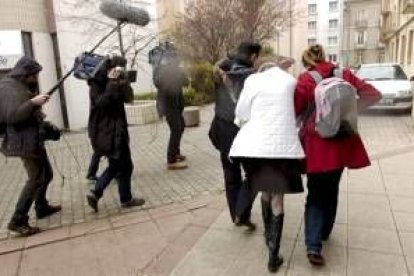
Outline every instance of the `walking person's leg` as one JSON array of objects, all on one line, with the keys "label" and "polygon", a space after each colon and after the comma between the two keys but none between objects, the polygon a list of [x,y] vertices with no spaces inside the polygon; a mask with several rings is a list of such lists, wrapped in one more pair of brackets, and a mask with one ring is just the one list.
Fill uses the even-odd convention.
[{"label": "walking person's leg", "polygon": [[37,192],[41,187],[43,183],[39,179],[43,169],[40,162],[39,163],[39,158],[31,157],[23,157],[21,158],[28,177],[28,179],[20,194],[19,198],[16,205],[14,213],[8,225],[8,229],[12,231],[17,232],[24,236],[32,235],[37,233],[41,230],[36,227],[31,227],[28,222],[29,218],[28,213],[34,201]]},{"label": "walking person's leg", "polygon": [[284,194],[272,194],[270,203],[271,205],[271,215],[268,226],[268,245],[269,251],[268,270],[271,272],[276,272],[283,262],[283,257],[279,254],[284,222]]},{"label": "walking person's leg", "polygon": [[134,167],[129,146],[127,143],[123,147],[119,161],[120,163],[119,167],[119,171],[116,177],[118,184],[118,189],[120,198],[121,206],[125,208],[133,207],[138,206],[145,204],[145,200],[141,198],[134,198],[131,191],[131,180]]},{"label": "walking person's leg", "polygon": [[103,196],[104,191],[111,182],[115,177],[117,174],[119,170],[119,164],[118,160],[112,158],[108,158],[108,166],[96,182],[93,190],[91,190],[91,194],[87,195],[87,200],[90,207],[96,212],[98,211],[98,203],[99,199]]},{"label": "walking person's leg", "polygon": [[324,199],[324,205],[323,209],[324,213],[323,225],[322,234],[322,240],[328,240],[333,228],[336,218],[338,204],[339,190],[339,186],[343,170],[339,170],[330,173],[325,176],[327,177],[325,186],[326,190],[326,196]]},{"label": "walking person's leg", "polygon": [[236,215],[237,219],[236,220],[238,224],[248,226],[251,230],[255,230],[256,226],[251,222],[251,213],[253,204],[255,199],[257,195],[257,193],[252,191],[251,190],[247,181],[249,181],[246,179],[242,182],[237,199],[236,210]]},{"label": "walking person's leg", "polygon": [[97,178],[96,174],[99,168],[99,164],[100,162],[101,156],[95,153],[93,153],[88,170],[87,177],[88,180],[92,180],[96,182]]},{"label": "walking person's leg", "polygon": [[237,216],[237,204],[240,192],[240,189],[242,185],[242,175],[241,168],[239,164],[231,163],[226,154],[221,153],[221,161],[223,169],[225,185],[226,195],[228,205],[231,218],[234,223]]},{"label": "walking person's leg", "polygon": [[185,164],[178,162],[177,157],[179,156],[180,150],[179,150],[182,134],[181,118],[174,112],[168,112],[166,118],[168,125],[170,129],[170,136],[168,146],[167,154],[167,158],[168,168],[173,170],[176,169],[182,169],[186,168]]},{"label": "walking person's leg", "polygon": [[308,258],[311,263],[315,265],[324,265],[325,261],[321,254],[322,248],[322,234],[324,222],[324,199],[326,196],[325,182],[326,176],[323,174],[308,174],[308,193],[305,208],[305,240]]},{"label": "walking person's leg", "polygon": [[58,212],[62,209],[60,205],[56,205],[54,206],[49,204],[48,200],[46,199],[46,195],[49,185],[53,178],[53,170],[48,157],[45,149],[40,156],[38,163],[41,168],[39,175],[38,174],[39,180],[37,180],[43,184],[40,187],[37,191],[35,197],[35,207],[37,218],[40,219],[47,217],[53,214]]}]

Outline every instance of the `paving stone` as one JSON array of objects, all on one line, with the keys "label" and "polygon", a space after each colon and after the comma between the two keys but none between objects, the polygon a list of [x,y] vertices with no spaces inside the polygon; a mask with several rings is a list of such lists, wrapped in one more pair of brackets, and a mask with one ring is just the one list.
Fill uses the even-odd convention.
[{"label": "paving stone", "polygon": [[391,206],[393,211],[401,212],[414,213],[414,197],[391,196],[390,196]]},{"label": "paving stone", "polygon": [[36,235],[27,238],[25,245],[26,248],[28,248],[52,242],[59,241],[69,238],[70,234],[70,228],[66,226],[60,228],[47,231],[44,231]]},{"label": "paving stone", "polygon": [[0,254],[3,253],[19,250],[24,248],[26,240],[25,238],[10,238],[12,239],[8,239],[0,241]]},{"label": "paving stone", "polygon": [[413,213],[409,213],[395,212],[394,214],[395,216],[397,227],[400,231],[407,232],[414,232],[414,215]]},{"label": "paving stone", "polygon": [[403,276],[408,275],[406,266],[404,260],[403,256],[392,255],[373,252],[368,252],[363,250],[351,249],[349,251],[348,275],[363,276],[383,276],[396,275]]},{"label": "paving stone", "polygon": [[401,234],[400,232],[402,246],[403,246],[404,255],[410,258],[414,258],[414,233],[410,233],[402,232]]},{"label": "paving stone", "polygon": [[349,248],[363,249],[369,251],[373,251],[385,253],[390,254],[402,255],[402,250],[399,241],[398,235],[396,231],[384,230],[377,228],[376,229],[372,228],[352,227],[352,225],[349,229]]},{"label": "paving stone", "polygon": [[3,255],[0,256],[0,264],[1,262],[0,269],[0,275],[10,276],[15,275],[17,275],[19,262],[20,262],[21,252],[17,252],[15,253]]}]

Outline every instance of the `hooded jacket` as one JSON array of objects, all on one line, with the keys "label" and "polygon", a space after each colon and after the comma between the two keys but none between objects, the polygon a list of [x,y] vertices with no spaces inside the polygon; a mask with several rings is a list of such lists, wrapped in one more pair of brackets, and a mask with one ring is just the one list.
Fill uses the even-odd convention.
[{"label": "hooded jacket", "polygon": [[122,80],[118,79],[114,80],[107,79],[106,70],[103,70],[97,74],[95,79],[89,81],[91,107],[88,127],[88,131],[92,146],[95,152],[100,155],[112,158],[119,158],[123,146],[129,142],[128,126],[124,103],[130,102],[133,97],[133,91],[127,80]]},{"label": "hooded jacket", "polygon": [[243,123],[233,143],[230,153],[230,157],[266,158],[275,159],[303,159],[304,155],[296,127],[294,107],[294,91],[296,84],[296,79],[288,73],[277,67],[274,67],[259,73],[256,73],[248,77],[246,81],[236,108],[236,119]]},{"label": "hooded jacket", "polygon": [[235,57],[230,57],[219,64],[219,68],[225,73],[225,77],[222,79],[218,79],[215,84],[215,116],[212,122],[209,133],[210,140],[216,148],[218,150],[225,155],[228,155],[234,139],[238,132],[239,128],[234,123],[236,106],[246,78],[255,72],[252,64],[241,57],[237,56]]},{"label": "hooded jacket", "polygon": [[0,123],[7,125],[7,134],[2,146],[2,151],[5,155],[12,156],[25,156],[34,154],[43,147],[43,143],[39,138],[39,129],[40,125],[43,121],[43,116],[40,108],[34,106],[31,99],[38,94],[30,91],[30,89],[23,81],[26,77],[40,72],[42,68],[36,61],[28,57],[22,57],[9,74],[0,80]]},{"label": "hooded jacket", "polygon": [[[306,157],[306,173],[323,173],[345,168],[355,169],[365,167],[370,165],[370,161],[360,136],[358,135],[351,135],[343,137],[331,139],[325,139],[319,136],[315,129],[315,111],[307,121],[301,130],[302,142]],[[307,71],[299,76],[294,98],[296,115],[299,116],[304,113],[315,100],[315,91],[316,83]],[[356,89],[359,97],[357,106],[361,109],[374,104],[382,98],[379,91],[369,84],[358,78],[349,70],[343,70],[343,79],[353,85]],[[335,65],[329,62],[322,62],[314,68],[308,69],[317,71],[324,79],[333,76]]]},{"label": "hooded jacket", "polygon": [[10,73],[0,80],[0,123],[14,124],[27,122],[34,119],[33,116],[36,115],[35,108],[30,99],[37,95],[30,91],[28,86],[24,84],[23,79],[30,75],[36,74],[42,70],[42,67],[34,60],[28,57],[22,57],[17,63]]}]

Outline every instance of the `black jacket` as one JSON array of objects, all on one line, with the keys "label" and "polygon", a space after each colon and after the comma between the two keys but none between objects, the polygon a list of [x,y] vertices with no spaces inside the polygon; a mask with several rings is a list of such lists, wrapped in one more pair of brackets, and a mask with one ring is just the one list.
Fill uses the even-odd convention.
[{"label": "black jacket", "polygon": [[238,132],[239,128],[234,124],[235,114],[235,109],[246,79],[255,71],[252,64],[236,56],[223,61],[218,67],[226,73],[227,79],[225,80],[221,79],[215,83],[215,116],[211,125],[209,133],[210,139],[215,147],[222,153],[228,155],[234,139]]},{"label": "black jacket", "polygon": [[121,149],[129,140],[128,127],[124,103],[131,102],[133,98],[133,92],[131,87],[126,80],[109,80],[106,76],[106,74],[101,72],[93,80],[89,81],[91,106],[88,127],[88,131],[92,146],[95,152],[100,155],[112,158],[119,158]]},{"label": "black jacket", "polygon": [[154,84],[158,90],[157,99],[157,109],[160,116],[171,114],[182,113],[184,108],[184,104],[183,87],[187,86],[189,82],[187,76],[181,68],[177,66],[166,64],[168,65],[162,65],[155,69],[154,70],[153,78]]},{"label": "black jacket", "polygon": [[22,81],[26,76],[40,72],[42,68],[37,62],[32,59],[27,57],[22,57],[10,73],[0,80],[0,123],[7,125],[7,134],[2,146],[2,152],[8,156],[25,156],[34,155],[45,146],[39,137],[39,126],[43,123],[44,117],[40,108],[35,107],[30,100],[37,95],[37,92],[31,92],[29,87]]}]

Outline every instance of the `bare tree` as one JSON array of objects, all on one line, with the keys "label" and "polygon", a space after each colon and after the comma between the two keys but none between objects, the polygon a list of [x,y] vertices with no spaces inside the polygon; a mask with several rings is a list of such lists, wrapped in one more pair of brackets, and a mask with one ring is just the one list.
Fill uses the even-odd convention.
[{"label": "bare tree", "polygon": [[273,39],[279,30],[287,27],[298,19],[301,11],[297,10],[291,11],[290,8],[295,5],[290,5],[289,1],[282,0],[191,0],[187,6],[184,13],[171,33],[171,37],[186,58],[198,61],[206,61],[213,63],[217,61],[241,42],[246,40],[264,42]]}]

